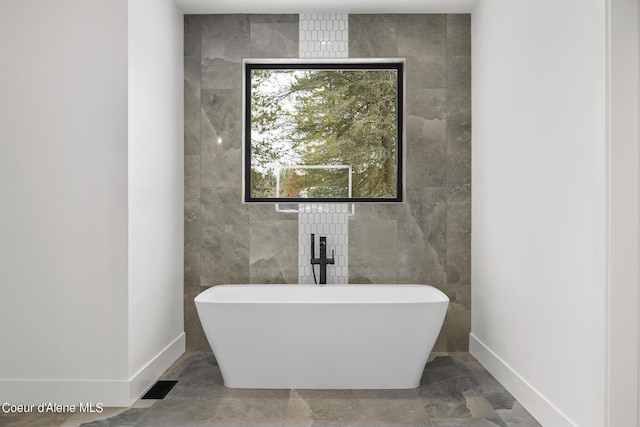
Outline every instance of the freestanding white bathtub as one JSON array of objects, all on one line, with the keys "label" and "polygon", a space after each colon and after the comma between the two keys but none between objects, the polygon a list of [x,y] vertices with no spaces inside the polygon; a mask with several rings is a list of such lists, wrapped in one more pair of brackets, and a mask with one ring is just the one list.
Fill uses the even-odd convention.
[{"label": "freestanding white bathtub", "polygon": [[215,354],[226,386],[233,388],[360,389],[413,388],[418,386],[423,370],[443,323],[449,301],[448,297],[436,288],[426,285],[395,285],[218,285],[204,291],[195,298],[196,307],[207,338]]}]

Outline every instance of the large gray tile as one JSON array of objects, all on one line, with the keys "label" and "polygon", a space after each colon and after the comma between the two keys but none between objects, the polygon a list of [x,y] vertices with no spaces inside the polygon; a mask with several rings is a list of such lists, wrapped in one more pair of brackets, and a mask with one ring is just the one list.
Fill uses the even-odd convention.
[{"label": "large gray tile", "polygon": [[390,21],[385,21],[381,19],[376,19],[371,15],[367,15],[349,14],[349,52],[351,57],[394,57],[398,56],[398,44],[397,23]]},{"label": "large gray tile", "polygon": [[500,427],[501,425],[494,422],[490,420],[482,419],[467,419],[463,418],[459,419],[453,418],[447,419],[432,419],[431,422],[433,427]]},{"label": "large gray tile", "polygon": [[420,398],[416,389],[357,389],[352,391],[357,399],[388,400],[410,400]]},{"label": "large gray tile", "polygon": [[250,46],[251,56],[259,58],[277,57],[282,58],[298,56],[298,46],[299,30],[298,15],[250,15]]},{"label": "large gray tile", "polygon": [[184,154],[200,154],[200,131],[201,109],[200,61],[199,57],[191,57],[185,58],[184,65]]},{"label": "large gray tile", "polygon": [[182,362],[173,367],[172,371],[163,376],[163,379],[169,379],[178,381],[165,399],[174,399],[185,400],[191,398],[218,398],[225,397],[228,389],[223,385],[223,378],[214,356],[209,347],[208,351],[191,352],[184,356]]},{"label": "large gray tile", "polygon": [[146,413],[149,408],[132,408],[110,418],[81,424],[81,427],[135,427],[137,424]]},{"label": "large gray tile", "polygon": [[207,15],[202,17],[201,24],[201,81],[202,89],[240,89],[242,78],[241,58],[250,56],[250,28],[248,15]]},{"label": "large gray tile", "polygon": [[215,359],[210,350],[208,351],[188,351],[182,354],[160,377],[161,380],[177,380],[187,368],[197,361],[204,360],[209,364],[216,365]]},{"label": "large gray tile", "polygon": [[175,368],[173,379],[187,379],[203,377],[206,379],[215,383],[221,383],[221,377],[218,365],[213,354],[209,351],[207,352],[189,352],[180,366]]},{"label": "large gray tile", "polygon": [[266,220],[262,221],[256,221],[251,223],[250,258],[251,268],[271,268],[278,267],[286,269],[296,269],[298,262],[298,221],[289,221]]},{"label": "large gray tile", "polygon": [[254,14],[249,14],[250,24],[290,24],[296,25],[296,31],[298,30],[299,20],[299,14],[263,14],[258,13]]},{"label": "large gray tile", "polygon": [[407,94],[406,105],[406,111],[408,115],[419,117],[429,120],[445,120],[447,111],[447,96],[446,89],[441,88],[435,89],[417,89]]},{"label": "large gray tile", "polygon": [[[192,351],[205,351],[210,352],[211,348],[203,330],[202,326],[195,304],[194,299],[202,290],[207,289],[199,286],[185,289],[183,305],[184,315],[184,329],[186,337],[186,347]],[[187,384],[181,384],[177,392],[174,387],[170,394],[180,394],[180,390],[189,385]],[[198,282],[199,285],[199,277]]]},{"label": "large gray tile", "polygon": [[201,50],[202,58],[214,59],[219,58],[239,63],[243,57],[249,56],[250,52],[250,24],[249,15],[237,14],[220,14],[216,15],[204,15],[201,19]]},{"label": "large gray tile", "polygon": [[201,59],[201,87],[203,90],[224,89],[232,90],[241,87],[242,83],[242,69],[240,61],[233,61],[222,58],[205,58]]},{"label": "large gray tile", "polygon": [[450,302],[449,304],[445,321],[447,337],[448,351],[468,351],[469,347],[469,332],[471,325],[471,310],[456,302]]},{"label": "large gray tile", "polygon": [[409,283],[424,283],[440,287],[446,284],[446,191],[441,188],[416,188],[407,190],[407,203],[405,209],[405,215],[398,223],[398,281]]},{"label": "large gray tile", "polygon": [[198,317],[196,312],[192,317],[186,317],[185,320],[186,346],[191,349],[195,351],[211,351],[211,347],[205,335]]},{"label": "large gray tile", "polygon": [[200,186],[200,155],[184,155],[184,185],[185,189],[198,189]]},{"label": "large gray tile", "polygon": [[359,419],[357,404],[352,390],[292,390],[286,413],[287,425],[297,423],[313,421],[314,422],[323,420],[327,421],[345,423],[353,422]]},{"label": "large gray tile", "polygon": [[447,56],[471,56],[471,14],[449,14],[447,17]]},{"label": "large gray tile", "polygon": [[213,423],[213,427],[282,427],[284,424],[284,419],[280,418],[225,418],[221,419],[215,419]]},{"label": "large gray tile", "polygon": [[248,269],[249,263],[249,246],[250,231],[246,224],[234,224],[216,223],[212,221],[205,221],[202,226],[201,265],[202,275],[206,269],[211,267],[210,262],[214,260],[224,264],[217,266],[220,268],[229,268],[233,266],[237,267],[244,266]]},{"label": "large gray tile", "polygon": [[242,141],[241,118],[241,88],[225,90],[202,90],[201,150],[201,186],[206,187],[229,187],[242,188],[242,152],[241,145]]},{"label": "large gray tile", "polygon": [[251,204],[249,207],[250,215],[250,219],[252,223],[263,220],[289,220],[298,221],[298,213],[280,212],[276,211],[274,204]]},{"label": "large gray tile", "polygon": [[[419,395],[424,398],[435,397],[446,397],[446,391],[452,388],[456,390],[461,397],[463,392],[469,392],[477,385],[474,377],[470,370],[463,364],[448,355],[444,356],[437,356],[426,364],[419,386],[416,390]],[[448,385],[445,391],[437,386],[444,383]]]},{"label": "large gray tile", "polygon": [[201,427],[211,427],[213,424],[213,419],[220,404],[220,399],[202,398],[192,398],[185,399],[177,398],[159,400],[149,409],[145,413],[136,424],[136,427],[173,427],[178,426]]},{"label": "large gray tile", "polygon": [[250,284],[296,284],[299,282],[298,278],[298,269],[296,265],[294,268],[282,268],[278,267],[272,268],[265,268],[250,266]]},{"label": "large gray tile", "polygon": [[185,252],[200,253],[202,237],[200,199],[200,187],[195,187],[197,188],[185,189],[184,223],[184,246]]},{"label": "large gray tile", "polygon": [[292,390],[286,389],[261,389],[239,388],[226,388],[225,386],[224,397],[242,399],[252,399],[256,401],[267,401],[271,400],[275,402],[279,405],[281,405],[283,400],[288,401]]},{"label": "large gray tile", "polygon": [[449,187],[461,187],[471,183],[471,125],[467,122],[448,121],[447,126],[447,153],[446,168],[447,182]]},{"label": "large gray tile", "polygon": [[398,269],[396,265],[388,267],[375,265],[372,264],[367,266],[349,266],[349,273],[348,284],[391,284],[398,283]]},{"label": "large gray tile", "polygon": [[446,15],[398,15],[398,55],[407,58],[406,70],[407,86],[408,91],[423,88],[446,88]]},{"label": "large gray tile", "polygon": [[59,426],[73,415],[70,413],[40,413],[36,412],[26,413],[5,413],[0,410],[0,424],[4,427],[31,427],[54,426]]},{"label": "large gray tile", "polygon": [[[207,288],[199,286],[202,281],[200,267],[200,255],[197,253],[197,266],[188,266],[189,272],[188,282],[186,281],[187,277],[185,276],[184,292],[183,299],[183,317],[187,343],[186,349],[189,351],[210,351],[208,345],[204,345],[204,337],[195,306],[194,299],[200,292]],[[196,342],[200,344],[196,346],[190,346],[190,344],[195,344]],[[191,258],[196,258],[196,255]],[[185,270],[185,275],[188,273]]]},{"label": "large gray tile", "polygon": [[507,427],[540,427],[541,425],[524,409],[520,403],[516,401],[513,405],[511,409],[500,409],[496,411],[504,421]]},{"label": "large gray tile", "polygon": [[277,419],[284,420],[287,409],[288,398],[268,398],[240,397],[225,397],[220,399],[220,404],[215,415],[215,420],[246,419]]},{"label": "large gray tile", "polygon": [[291,392],[291,398],[294,399],[298,398],[306,400],[329,399],[353,399],[357,396],[355,390],[349,389],[293,389]]},{"label": "large gray tile", "polygon": [[203,187],[201,190],[201,211],[203,228],[212,228],[224,224],[249,226],[250,221],[249,206],[241,202],[240,195],[240,188],[232,187]]},{"label": "large gray tile", "polygon": [[[361,424],[360,424],[359,420],[341,420],[325,419],[311,420],[304,418],[299,419],[297,418],[289,418],[285,420],[284,427],[364,427],[365,425]],[[376,427],[371,425],[366,425],[368,427]]]},{"label": "large gray tile", "polygon": [[404,211],[403,204],[393,203],[388,204],[380,203],[356,203],[354,209],[354,215],[348,217],[349,222],[356,220],[397,220],[399,215]]},{"label": "large gray tile", "polygon": [[184,199],[185,209],[189,209],[191,208],[200,210],[201,194],[201,190],[200,186],[191,186],[184,188]]},{"label": "large gray tile", "polygon": [[409,92],[407,96],[407,178],[408,186],[442,186],[446,185],[447,169],[447,128],[446,115],[447,101],[445,89],[417,89]]},{"label": "large gray tile", "polygon": [[449,382],[442,382],[435,384],[431,384],[423,388],[420,393],[423,399],[423,403],[430,418],[471,418],[471,413],[467,405],[467,401],[454,380]]},{"label": "large gray tile", "polygon": [[473,395],[469,396],[466,396],[467,405],[473,419],[482,419],[490,421],[498,426],[507,427],[504,421],[484,397],[480,395]]},{"label": "large gray tile", "polygon": [[429,419],[428,413],[422,401],[416,395],[414,398],[396,399],[372,398],[365,398],[357,400],[358,409],[361,419],[379,422],[385,422],[389,425],[428,425]]},{"label": "large gray tile", "polygon": [[184,57],[201,57],[201,15],[184,15]]},{"label": "large gray tile", "polygon": [[184,251],[184,282],[185,292],[189,289],[195,289],[199,290],[200,286],[200,251]]},{"label": "large gray tile", "polygon": [[386,269],[395,268],[397,264],[398,236],[396,220],[353,220],[349,222],[349,268],[357,267],[364,268],[375,266],[379,269]]},{"label": "large gray tile", "polygon": [[471,57],[463,56],[465,57],[451,57],[447,59],[447,81],[446,85],[447,89],[447,120],[454,121],[471,123]]},{"label": "large gray tile", "polygon": [[360,420],[354,423],[349,425],[355,427],[391,427],[389,426],[398,427],[431,427],[432,425],[431,420],[424,421],[408,422],[395,422],[391,424],[387,421],[382,421],[367,419],[369,420]]},{"label": "large gray tile", "polygon": [[423,179],[421,185],[427,187],[440,187],[446,185],[447,169],[446,122],[442,120],[433,119],[435,120],[420,119],[421,127],[421,133],[419,137],[424,145],[423,172],[422,170]]},{"label": "large gray tile", "polygon": [[[425,119],[415,116],[407,116],[406,125],[406,137],[404,145],[405,155],[405,179],[406,189],[410,188],[423,187],[425,180],[425,156],[428,134],[435,134],[433,126],[429,126]],[[440,141],[440,145],[444,150],[446,141],[445,133],[439,132],[440,137],[433,140]],[[443,176],[443,170],[441,165],[433,171],[436,176]],[[444,151],[438,157],[443,158],[447,155]]]},{"label": "large gray tile", "polygon": [[505,409],[510,409],[513,407],[515,400],[500,384],[494,377],[490,375],[480,363],[467,352],[453,352],[450,357],[462,365],[468,370],[473,380],[477,385],[477,390],[484,396],[494,409],[498,410]]},{"label": "large gray tile", "polygon": [[470,309],[471,274],[471,259],[469,251],[457,251],[454,249],[456,245],[450,242],[448,247],[447,260],[447,284],[442,289],[449,297],[451,301],[460,304],[465,308]]},{"label": "large gray tile", "polygon": [[250,276],[249,264],[250,250],[250,236],[249,229],[246,225],[226,224],[222,224],[204,228],[201,257],[201,286],[230,283],[248,283]]},{"label": "large gray tile", "polygon": [[[466,296],[470,291],[471,279],[471,198],[456,197],[449,194],[448,199],[447,230],[447,284],[445,291],[452,301],[460,303],[466,308],[470,308],[470,302]],[[458,299],[458,295],[464,297],[464,299]]]}]

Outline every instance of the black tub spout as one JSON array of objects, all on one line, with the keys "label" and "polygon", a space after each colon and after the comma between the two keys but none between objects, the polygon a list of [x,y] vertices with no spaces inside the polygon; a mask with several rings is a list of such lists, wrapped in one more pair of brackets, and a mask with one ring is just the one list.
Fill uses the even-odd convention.
[{"label": "black tub spout", "polygon": [[[315,234],[311,234],[311,259],[310,261],[313,269],[315,264],[320,265],[320,284],[326,284],[326,268],[327,264],[334,264],[334,252],[332,249],[332,254],[331,258],[327,258],[326,240],[326,236],[320,236],[320,254],[319,258],[315,258]],[[314,272],[314,280],[315,278],[315,269]]]}]

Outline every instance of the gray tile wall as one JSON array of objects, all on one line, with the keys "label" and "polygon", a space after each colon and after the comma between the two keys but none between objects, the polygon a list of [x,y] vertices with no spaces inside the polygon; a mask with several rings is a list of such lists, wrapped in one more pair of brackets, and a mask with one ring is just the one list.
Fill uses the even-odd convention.
[{"label": "gray tile wall", "polygon": [[[349,218],[349,279],[351,283],[428,283],[442,289],[452,299],[436,351],[467,350],[470,327],[470,179],[471,174],[470,125],[470,15],[349,15],[349,51],[351,57],[405,57],[407,61],[407,164],[407,204],[357,204],[355,216]],[[205,287],[225,283],[297,283],[297,266],[298,222],[296,214],[276,213],[273,206],[241,204],[241,57],[296,57],[298,53],[298,15],[186,15],[185,20],[185,326],[188,350],[209,350],[192,300]]]},{"label": "gray tile wall", "polygon": [[470,225],[471,141],[471,60],[470,15],[349,15],[349,53],[351,57],[406,57],[406,63],[406,203],[402,205],[356,205],[355,216],[350,219],[349,265],[351,282],[396,283],[424,283],[433,285],[444,291],[451,300],[444,327],[435,347],[435,351],[450,351],[467,350],[470,327]]},{"label": "gray tile wall", "polygon": [[296,214],[276,213],[273,206],[241,204],[242,162],[241,61],[243,57],[298,57],[298,15],[185,15],[185,294],[185,326],[188,350],[209,350],[192,299],[202,290],[213,285],[227,283],[295,283],[298,278],[297,261],[298,219]]}]

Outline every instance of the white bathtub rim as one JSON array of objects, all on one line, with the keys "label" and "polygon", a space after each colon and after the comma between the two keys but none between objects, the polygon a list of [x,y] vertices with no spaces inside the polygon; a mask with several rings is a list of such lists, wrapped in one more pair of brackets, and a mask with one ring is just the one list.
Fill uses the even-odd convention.
[{"label": "white bathtub rim", "polygon": [[[335,284],[328,285],[302,284],[221,284],[209,287],[195,297],[194,302],[201,304],[322,304],[404,304],[421,304],[450,302],[449,296],[434,286],[423,284]],[[398,291],[405,289],[424,290],[425,294],[417,298],[385,299],[380,298],[374,299],[368,299],[369,294],[363,293],[365,298],[352,298],[341,300],[337,297],[320,300],[316,299],[302,300],[296,299],[274,298],[270,295],[269,299],[245,298],[238,297],[231,299],[217,299],[210,295],[227,289],[236,292],[253,290],[262,292],[266,291],[273,292],[294,289],[298,290],[305,289],[316,294],[334,292],[343,292],[347,290],[353,290],[357,292],[363,292],[367,290],[378,291],[382,289],[390,291]],[[398,297],[397,293],[393,292],[392,297]]]}]

